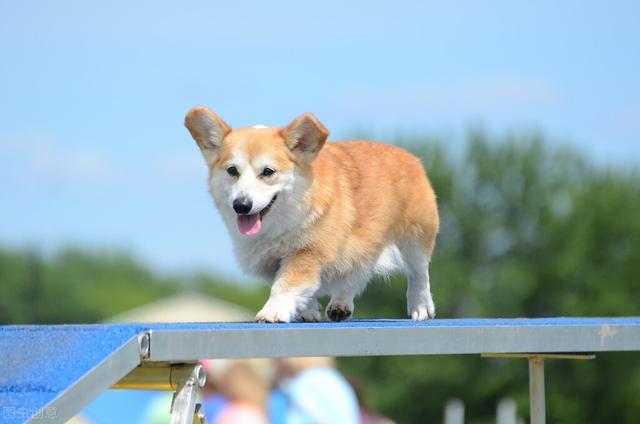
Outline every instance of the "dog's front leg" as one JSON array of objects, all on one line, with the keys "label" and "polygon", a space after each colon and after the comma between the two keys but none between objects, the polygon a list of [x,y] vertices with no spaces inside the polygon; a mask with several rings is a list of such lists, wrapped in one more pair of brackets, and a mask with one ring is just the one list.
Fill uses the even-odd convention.
[{"label": "dog's front leg", "polygon": [[314,296],[320,285],[321,264],[315,256],[306,250],[294,254],[282,261],[281,267],[271,288],[270,297],[264,306],[256,316],[256,322],[290,322],[298,319],[300,311],[304,310],[315,300]]}]

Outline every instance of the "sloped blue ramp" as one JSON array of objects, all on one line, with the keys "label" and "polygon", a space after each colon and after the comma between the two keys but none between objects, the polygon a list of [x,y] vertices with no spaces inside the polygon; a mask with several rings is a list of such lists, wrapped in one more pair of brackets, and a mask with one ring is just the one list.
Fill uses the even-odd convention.
[{"label": "sloped blue ramp", "polygon": [[82,406],[89,403],[139,364],[140,358],[137,336],[142,330],[137,326],[111,325],[61,325],[57,326],[0,326],[0,423],[23,423],[34,417],[38,422],[62,422],[75,415]]}]

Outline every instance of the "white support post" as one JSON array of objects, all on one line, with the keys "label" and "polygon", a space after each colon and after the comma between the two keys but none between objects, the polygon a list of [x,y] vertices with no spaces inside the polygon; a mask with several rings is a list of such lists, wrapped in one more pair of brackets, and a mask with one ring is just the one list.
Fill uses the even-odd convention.
[{"label": "white support post", "polygon": [[544,367],[544,359],[551,359],[589,360],[595,358],[594,353],[564,353],[483,353],[481,357],[490,358],[518,358],[527,359],[529,364],[530,420],[530,424],[545,424],[546,417],[545,398]]},{"label": "white support post", "polygon": [[461,400],[457,399],[452,399],[447,402],[445,406],[444,419],[444,424],[464,424],[464,413],[465,409],[464,404]]},{"label": "white support post", "polygon": [[496,424],[517,424],[517,407],[516,403],[513,399],[509,398],[502,398],[498,403],[496,411]]},{"label": "white support post", "polygon": [[546,417],[545,410],[545,394],[544,371],[544,359],[538,356],[529,357],[529,380],[530,402],[530,416],[531,424],[545,424]]}]

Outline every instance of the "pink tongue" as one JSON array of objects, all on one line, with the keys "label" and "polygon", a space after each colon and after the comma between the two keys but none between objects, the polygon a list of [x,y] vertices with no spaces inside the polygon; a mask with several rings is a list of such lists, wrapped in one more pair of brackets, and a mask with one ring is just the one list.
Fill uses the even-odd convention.
[{"label": "pink tongue", "polygon": [[254,235],[260,232],[261,226],[261,221],[260,216],[257,212],[256,214],[244,215],[237,215],[237,225],[240,232],[244,235]]}]

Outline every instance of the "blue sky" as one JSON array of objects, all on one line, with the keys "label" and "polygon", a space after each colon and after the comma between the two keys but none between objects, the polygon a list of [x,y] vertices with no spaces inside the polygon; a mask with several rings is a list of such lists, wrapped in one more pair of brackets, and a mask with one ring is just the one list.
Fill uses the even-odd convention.
[{"label": "blue sky", "polygon": [[423,131],[458,135],[471,125],[481,124],[494,132],[539,128],[554,139],[569,140],[601,162],[622,165],[636,163],[640,153],[640,3],[631,1],[609,2],[566,1],[514,2],[339,1],[309,2],[113,1],[100,3],[76,1],[0,2],[0,185],[0,246],[38,246],[48,253],[63,245],[126,249],[161,271],[216,270],[235,276],[243,275],[233,260],[229,238],[206,192],[204,162],[181,122],[188,107],[207,104],[234,127],[254,124],[283,125],[305,110],[315,113],[338,139],[365,128],[379,135]]}]

